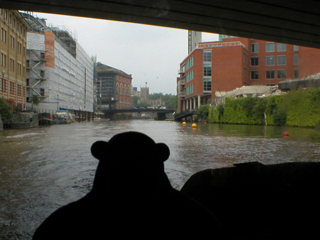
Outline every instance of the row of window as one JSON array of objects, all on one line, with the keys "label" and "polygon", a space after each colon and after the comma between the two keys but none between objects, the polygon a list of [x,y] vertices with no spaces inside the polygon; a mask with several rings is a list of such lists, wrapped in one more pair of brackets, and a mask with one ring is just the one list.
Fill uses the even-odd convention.
[{"label": "row of window", "polygon": [[[17,39],[17,41],[14,36],[10,35],[10,47],[13,49],[17,49],[18,54],[22,55],[22,53],[25,54],[25,47],[22,47],[22,43]],[[6,43],[7,41],[7,31],[3,28],[1,28],[1,33],[0,37],[2,42]]]},{"label": "row of window", "polygon": [[25,36],[26,36],[27,30],[23,25],[24,24],[20,23],[18,19],[16,19],[14,15],[13,16],[9,10],[9,14],[7,9],[0,9],[0,17],[2,17],[9,25],[10,26],[17,31],[21,31],[19,32]]},{"label": "row of window", "polygon": [[[266,66],[275,66],[276,64],[276,57],[274,56],[267,56],[266,59]],[[277,57],[277,65],[286,65],[287,63],[287,56],[285,55],[280,55],[278,56]],[[251,66],[259,66],[259,57],[251,57]],[[299,55],[297,54],[295,55],[294,56],[294,65],[299,65]]]},{"label": "row of window", "polygon": [[188,72],[186,76],[187,82],[192,81],[194,78],[194,70],[190,71],[189,74]]},{"label": "row of window", "polygon": [[[277,49],[277,52],[283,52],[287,51],[287,44],[281,43],[267,42],[265,47],[265,51],[268,52],[275,52]],[[259,53],[259,43],[252,43],[251,46],[251,52],[254,53]],[[299,46],[294,45],[294,51],[299,51]]]},{"label": "row of window", "polygon": [[186,88],[187,95],[194,93],[194,84],[192,84],[188,86]]},{"label": "row of window", "polygon": [[[15,65],[15,60],[11,58],[10,57],[9,66],[10,71],[15,71],[15,67],[17,68],[16,70],[19,75],[21,76],[23,72],[22,71],[22,64],[17,62]],[[0,61],[0,66],[5,67],[7,66],[7,58],[6,54],[2,53],[1,52]],[[25,74],[25,67],[23,67],[23,70]]]},{"label": "row of window", "polygon": [[193,66],[194,66],[194,56],[193,56],[187,61],[186,66],[186,70],[187,70]]},{"label": "row of window", "polygon": [[[210,91],[211,93],[212,87],[212,83],[211,79],[204,79],[203,84],[203,89],[205,92],[208,91],[206,92]],[[192,84],[186,87],[186,94],[188,95],[194,93],[194,84]]]},{"label": "row of window", "polygon": [[7,92],[9,86],[9,93],[12,94],[16,94],[16,90],[18,96],[22,96],[25,97],[25,89],[21,84],[17,84],[13,82],[9,81],[5,79],[1,78],[0,81],[0,91],[3,92]]},{"label": "row of window", "polygon": [[[278,79],[283,79],[287,78],[287,70],[285,69],[281,69],[279,70],[266,70],[265,74],[266,78],[266,79],[271,80],[276,78],[276,75]],[[250,76],[252,80],[259,80],[259,71],[255,70],[252,71],[250,73],[251,76]],[[299,69],[294,69],[294,78],[299,78]],[[276,74],[277,72],[277,76]]]}]

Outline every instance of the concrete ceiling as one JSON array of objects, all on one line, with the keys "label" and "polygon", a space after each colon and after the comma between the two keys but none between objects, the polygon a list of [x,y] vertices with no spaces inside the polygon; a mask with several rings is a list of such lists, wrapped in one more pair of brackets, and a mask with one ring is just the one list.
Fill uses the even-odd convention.
[{"label": "concrete ceiling", "polygon": [[320,2],[311,0],[281,0],[183,0],[98,0],[94,1],[84,0],[0,0],[0,8],[14,9],[71,15],[138,23],[209,32],[230,35],[281,42],[311,47],[320,48]]}]

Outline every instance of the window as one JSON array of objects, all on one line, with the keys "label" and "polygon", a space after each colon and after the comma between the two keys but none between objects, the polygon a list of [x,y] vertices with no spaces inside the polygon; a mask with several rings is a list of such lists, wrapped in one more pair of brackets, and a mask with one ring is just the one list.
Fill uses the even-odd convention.
[{"label": "window", "polygon": [[11,48],[14,48],[15,42],[15,38],[12,36],[10,36],[10,44]]},{"label": "window", "polygon": [[0,91],[4,91],[5,90],[4,83],[5,80],[2,78],[0,80]]},{"label": "window", "polygon": [[258,80],[259,78],[259,71],[251,71],[251,79],[254,80]]},{"label": "window", "polygon": [[294,69],[294,78],[297,79],[299,78],[299,69]]},{"label": "window", "polygon": [[212,89],[212,83],[211,79],[204,79],[204,91],[211,91]]},{"label": "window", "polygon": [[9,65],[10,71],[14,71],[14,61],[11,57],[10,60],[10,67]]},{"label": "window", "polygon": [[17,45],[17,50],[19,54],[22,54],[22,45],[18,40]]},{"label": "window", "polygon": [[206,51],[208,52],[204,52],[204,62],[211,62],[212,60],[212,52],[210,51]]},{"label": "window", "polygon": [[278,56],[278,65],[286,65],[286,56]]},{"label": "window", "polygon": [[40,94],[41,96],[45,96],[45,89],[44,88],[40,88]]},{"label": "window", "polygon": [[259,57],[251,57],[251,66],[259,66]]},{"label": "window", "polygon": [[10,83],[10,94],[14,94],[15,92],[15,83],[11,82]]},{"label": "window", "polygon": [[257,43],[252,43],[251,46],[251,52],[254,53],[258,53],[259,51],[259,44]]},{"label": "window", "polygon": [[266,79],[274,79],[275,77],[275,70],[267,70],[266,73]]},{"label": "window", "polygon": [[211,73],[211,66],[204,66],[204,76],[212,76]]},{"label": "window", "polygon": [[299,55],[297,54],[295,55],[294,56],[294,65],[299,65]]},{"label": "window", "polygon": [[19,63],[17,63],[17,70],[19,75],[22,75],[22,65]]},{"label": "window", "polygon": [[6,67],[6,55],[3,53],[1,53],[1,66]]},{"label": "window", "polygon": [[286,78],[287,77],[287,73],[286,70],[278,70],[278,77],[279,79]]},{"label": "window", "polygon": [[17,86],[18,90],[17,88],[18,92],[18,96],[22,96],[22,87],[19,83]]},{"label": "window", "polygon": [[278,52],[282,52],[286,51],[286,44],[282,43],[278,43],[277,46],[277,50]]},{"label": "window", "polygon": [[2,28],[1,31],[1,40],[4,42],[6,42],[6,30]]},{"label": "window", "polygon": [[275,43],[273,42],[269,42],[271,43],[266,43],[266,52],[275,52]]},{"label": "window", "polygon": [[295,45],[294,46],[294,51],[299,51],[299,46]]},{"label": "window", "polygon": [[190,84],[192,85],[187,86],[187,95],[194,93],[194,84]]},{"label": "window", "polygon": [[266,65],[269,66],[274,66],[275,64],[275,56],[267,56],[266,59]]},{"label": "window", "polygon": [[187,70],[193,66],[194,64],[194,57],[192,56],[187,62],[186,66],[186,70]]},{"label": "window", "polygon": [[194,78],[194,70],[193,70],[189,72],[186,77],[187,78],[187,82],[192,81]]}]

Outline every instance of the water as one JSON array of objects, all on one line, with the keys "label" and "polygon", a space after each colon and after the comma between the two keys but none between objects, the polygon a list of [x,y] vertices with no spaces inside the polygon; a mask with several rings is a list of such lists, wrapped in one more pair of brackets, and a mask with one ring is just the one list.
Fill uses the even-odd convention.
[{"label": "water", "polygon": [[[30,239],[35,229],[52,211],[65,204],[78,199],[90,191],[98,161],[91,156],[90,149],[92,143],[98,140],[109,140],[114,134],[126,131],[140,131],[147,134],[157,142],[163,142],[167,144],[171,151],[170,159],[165,162],[166,171],[173,186],[179,189],[192,174],[203,169],[214,168],[231,167],[235,163],[258,161],[267,164],[301,161],[320,161],[320,132],[312,129],[299,128],[232,125],[199,124],[198,128],[193,129],[190,124],[183,127],[181,123],[161,121],[137,120],[133,121],[106,121],[65,125],[57,125],[20,130],[6,130],[0,133],[0,239]],[[290,137],[285,139],[282,132],[289,131]],[[143,150],[143,146],[138,150]]]}]

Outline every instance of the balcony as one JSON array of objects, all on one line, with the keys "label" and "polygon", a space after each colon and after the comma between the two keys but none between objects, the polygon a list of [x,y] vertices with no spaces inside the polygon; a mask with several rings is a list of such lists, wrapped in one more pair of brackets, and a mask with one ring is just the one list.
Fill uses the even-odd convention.
[{"label": "balcony", "polygon": [[180,86],[184,86],[185,84],[185,79],[183,79],[178,82],[178,83]]},{"label": "balcony", "polygon": [[178,71],[178,74],[184,74],[185,72],[185,67],[182,67],[184,68],[180,68]]},{"label": "balcony", "polygon": [[179,93],[179,97],[185,97],[186,93],[185,94],[185,90],[180,90]]}]

